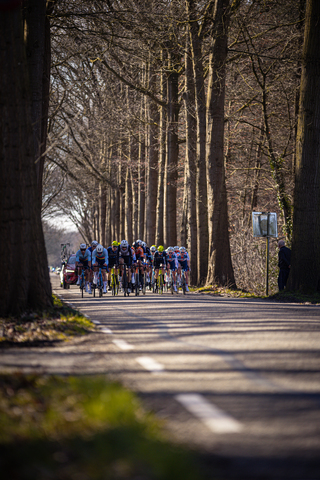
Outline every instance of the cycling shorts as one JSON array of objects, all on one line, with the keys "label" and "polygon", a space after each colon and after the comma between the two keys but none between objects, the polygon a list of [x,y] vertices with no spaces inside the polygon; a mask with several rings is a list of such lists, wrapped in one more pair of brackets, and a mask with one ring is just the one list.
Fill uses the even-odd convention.
[{"label": "cycling shorts", "polygon": [[123,258],[125,264],[129,267],[130,267],[132,262],[131,260],[132,260],[130,256],[128,255],[126,256],[120,256],[120,258]]},{"label": "cycling shorts", "polygon": [[154,267],[155,269],[159,269],[161,265],[164,265],[164,260],[162,259],[156,259],[158,258],[154,259]]},{"label": "cycling shorts", "polygon": [[[88,260],[82,260],[84,261],[79,261],[79,263],[78,266],[78,267],[82,268],[86,269],[89,268],[88,265]],[[80,264],[82,264],[82,266],[81,265],[79,265]]]},{"label": "cycling shorts", "polygon": [[168,261],[169,266],[170,270],[175,271],[176,271],[176,264],[175,260],[171,261]]},{"label": "cycling shorts", "polygon": [[179,259],[179,263],[181,267],[184,271],[189,271],[188,262],[187,260],[181,261]]},{"label": "cycling shorts", "polygon": [[109,260],[108,267],[111,268],[117,265],[118,265],[118,258],[115,258],[109,257]]},{"label": "cycling shorts", "polygon": [[104,265],[105,261],[104,259],[102,260],[98,260],[100,259],[96,258],[96,262],[101,269],[106,269],[104,270],[108,271],[108,269],[107,265]]}]

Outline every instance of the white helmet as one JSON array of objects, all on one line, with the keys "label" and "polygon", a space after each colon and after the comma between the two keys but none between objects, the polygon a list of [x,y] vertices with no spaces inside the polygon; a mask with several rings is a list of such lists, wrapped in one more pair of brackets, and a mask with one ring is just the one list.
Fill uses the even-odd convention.
[{"label": "white helmet", "polygon": [[92,248],[93,247],[96,247],[98,244],[99,243],[95,240],[94,239],[91,243]]},{"label": "white helmet", "polygon": [[169,253],[173,253],[174,252],[174,248],[171,246],[170,245],[167,249],[167,250]]},{"label": "white helmet", "polygon": [[180,250],[179,246],[175,246],[174,249],[174,251]]},{"label": "white helmet", "polygon": [[155,246],[151,246],[150,249],[150,250],[153,254],[156,250],[156,247]]},{"label": "white helmet", "polygon": [[128,243],[127,240],[122,240],[120,244],[120,247],[123,249],[128,247]]},{"label": "white helmet", "polygon": [[181,251],[179,252],[186,252],[186,248],[182,246],[181,246],[179,250]]},{"label": "white helmet", "polygon": [[137,241],[136,239],[136,244],[140,246],[142,245],[142,240],[138,239]]},{"label": "white helmet", "polygon": [[85,243],[81,243],[80,246],[80,250],[82,250],[87,249],[87,245]]},{"label": "white helmet", "polygon": [[102,253],[104,249],[104,247],[102,245],[98,244],[96,248],[97,253]]},{"label": "white helmet", "polygon": [[142,241],[141,243],[143,248],[146,248],[147,245],[146,242]]}]

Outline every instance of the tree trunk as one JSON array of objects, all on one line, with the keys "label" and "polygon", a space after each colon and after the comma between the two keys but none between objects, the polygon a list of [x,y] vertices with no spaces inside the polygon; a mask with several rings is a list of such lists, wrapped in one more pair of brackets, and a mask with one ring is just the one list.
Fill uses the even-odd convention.
[{"label": "tree trunk", "polygon": [[177,191],[177,170],[179,150],[178,137],[178,120],[180,105],[179,107],[178,94],[178,83],[179,75],[175,70],[172,64],[170,66],[172,70],[168,77],[168,98],[167,121],[167,162],[165,174],[167,194],[165,200],[165,227],[166,231],[165,240],[165,245],[175,245],[177,241],[177,222],[176,213]]},{"label": "tree trunk", "polygon": [[228,217],[227,196],[225,180],[224,155],[224,114],[225,92],[225,65],[227,53],[227,32],[229,20],[228,15],[229,0],[217,0],[215,8],[215,33],[209,59],[209,71],[207,105],[207,145],[206,160],[207,172],[208,206],[209,246],[209,263],[207,283],[217,283],[218,285],[235,287],[235,282],[231,259],[228,225]]},{"label": "tree trunk", "polygon": [[37,186],[37,177],[31,115],[31,99],[28,78],[28,70],[23,32],[23,25],[21,7],[7,12],[0,12],[0,66],[1,70],[0,83],[0,103],[1,107],[0,124],[0,239],[1,251],[5,253],[2,260],[2,273],[0,283],[0,315],[4,316],[21,313],[29,309],[41,309],[52,306],[51,288],[40,215],[40,203]]},{"label": "tree trunk", "polygon": [[192,58],[194,81],[197,129],[196,156],[196,204],[197,226],[197,284],[200,285],[205,282],[208,268],[208,222],[207,199],[206,160],[206,109],[205,86],[205,79],[202,58],[202,49],[200,41],[193,0],[186,1],[190,24],[190,39]]},{"label": "tree trunk", "polygon": [[302,65],[298,126],[296,148],[296,168],[294,202],[293,229],[291,272],[289,276],[288,289],[304,292],[313,292],[320,291],[320,99],[319,95],[320,87],[320,27],[320,2],[316,0],[308,0],[307,3]]},{"label": "tree trunk", "polygon": [[193,75],[190,54],[187,44],[185,59],[186,69],[185,77],[186,81],[185,106],[186,114],[186,153],[187,175],[187,196],[188,200],[187,211],[187,223],[188,227],[187,232],[187,246],[189,254],[191,267],[190,280],[191,285],[197,285],[197,215],[196,203],[194,200],[196,197],[196,150],[197,128],[195,114],[195,95]]},{"label": "tree trunk", "polygon": [[[154,242],[156,229],[156,207],[157,199],[156,195],[157,189],[157,181],[158,173],[157,175],[158,153],[158,126],[159,122],[158,113],[158,108],[156,103],[149,99],[148,100],[148,129],[147,162],[147,189],[146,212],[146,242],[149,246]],[[149,77],[149,87],[151,90],[155,82],[153,70],[151,66],[148,73]]]}]

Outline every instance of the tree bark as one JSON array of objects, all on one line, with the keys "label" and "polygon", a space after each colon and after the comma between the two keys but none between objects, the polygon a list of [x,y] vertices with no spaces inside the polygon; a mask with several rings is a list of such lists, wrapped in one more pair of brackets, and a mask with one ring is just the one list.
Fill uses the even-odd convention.
[{"label": "tree bark", "polygon": [[18,314],[30,309],[43,309],[52,306],[51,289],[43,234],[40,215],[40,201],[37,188],[37,177],[31,115],[31,92],[29,88],[28,69],[24,40],[21,6],[8,12],[0,12],[0,66],[1,70],[0,83],[0,192],[0,239],[1,251],[5,252],[2,261],[2,273],[0,283],[0,315]]},{"label": "tree bark", "polygon": [[229,237],[227,196],[225,180],[224,153],[224,114],[225,92],[225,67],[227,52],[227,40],[229,17],[228,9],[230,0],[216,0],[214,20],[215,24],[215,33],[209,59],[209,71],[207,105],[207,145],[206,160],[207,172],[208,206],[209,246],[209,261],[207,283],[217,283],[218,285],[235,287],[235,282],[231,259]]},{"label": "tree bark", "polygon": [[319,95],[320,87],[320,48],[320,3],[316,0],[307,0],[302,66],[299,112],[296,148],[296,167],[294,201],[292,256],[291,261],[292,265],[287,288],[291,290],[305,292],[320,292],[320,99]]},{"label": "tree bark", "polygon": [[185,58],[186,70],[185,78],[186,84],[185,102],[186,118],[186,153],[187,175],[187,198],[188,202],[187,207],[187,246],[189,254],[191,267],[190,280],[191,285],[197,285],[197,226],[196,191],[196,149],[197,127],[195,115],[195,94],[192,64],[188,47],[189,42],[187,40],[187,45]]},{"label": "tree bark", "polygon": [[197,284],[200,285],[205,282],[208,269],[208,221],[207,198],[206,161],[206,109],[205,86],[205,81],[202,57],[202,51],[197,22],[194,10],[194,0],[187,0],[186,2],[189,19],[189,28],[194,80],[197,129],[196,152],[196,204],[197,226]]}]

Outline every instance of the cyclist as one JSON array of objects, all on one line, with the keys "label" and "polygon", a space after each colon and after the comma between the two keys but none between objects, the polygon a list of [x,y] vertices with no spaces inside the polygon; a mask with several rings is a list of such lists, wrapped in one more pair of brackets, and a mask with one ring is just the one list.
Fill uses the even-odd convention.
[{"label": "cyclist", "polygon": [[100,267],[102,269],[103,285],[103,293],[107,293],[106,288],[107,283],[106,278],[106,271],[108,271],[108,250],[101,245],[99,243],[96,248],[93,252],[92,263],[93,263],[94,271],[94,283],[97,284],[98,282],[98,271]]},{"label": "cyclist", "polygon": [[138,280],[139,284],[139,289],[142,290],[142,281],[143,283],[142,274],[142,268],[143,268],[142,264],[144,263],[145,257],[145,252],[142,246],[142,242],[141,240],[137,240],[134,245],[135,255],[136,258],[135,263],[138,266],[139,270],[139,279],[135,279]]},{"label": "cyclist", "polygon": [[179,267],[177,256],[175,252],[173,247],[168,247],[167,252],[167,265],[168,277],[171,269],[174,284],[173,287],[175,292],[177,292],[176,279],[176,272]]},{"label": "cyclist", "polygon": [[155,271],[155,282],[156,282],[159,275],[159,269],[162,265],[164,267],[164,269],[167,263],[167,255],[165,251],[164,252],[164,248],[161,244],[156,251],[154,255],[154,261],[153,259]]},{"label": "cyclist", "polygon": [[[108,267],[109,267],[108,278],[108,289],[110,292],[111,288],[111,268],[115,267],[118,267],[119,263],[119,254],[118,243],[117,241],[113,241],[111,246],[109,246],[107,250],[108,252],[108,258],[109,262]],[[116,268],[115,269],[115,273],[117,279],[118,272],[118,269]]]},{"label": "cyclist", "polygon": [[146,242],[143,241],[142,244],[143,250],[144,248],[146,267],[146,284],[150,286],[151,269],[152,257],[150,249],[146,243]]},{"label": "cyclist", "polygon": [[[119,258],[119,262],[121,274],[122,277],[123,267],[124,263],[127,265],[128,269],[128,284],[131,284],[131,267],[133,258],[133,254],[131,246],[128,244],[127,240],[122,240],[119,247],[118,248]],[[128,292],[130,293],[131,289],[129,287]]]},{"label": "cyclist", "polygon": [[189,274],[188,273],[190,269],[190,260],[188,252],[187,252],[185,247],[181,246],[179,250],[180,252],[177,258],[178,258],[179,266],[178,273],[181,274],[181,270],[182,268],[185,272],[186,287],[186,291],[189,292],[188,285],[188,278]]},{"label": "cyclist", "polygon": [[[93,252],[98,244],[98,241],[94,240],[91,242],[91,246],[87,249],[90,251],[91,255],[91,260]],[[93,267],[92,264],[89,273],[90,279],[89,277],[91,287],[92,287],[93,279]]]},{"label": "cyclist", "polygon": [[82,270],[84,267],[85,271],[85,288],[88,293],[91,294],[91,288],[89,278],[90,280],[90,275],[88,275],[88,270],[91,266],[91,253],[88,248],[87,250],[87,246],[85,243],[81,243],[83,244],[80,244],[80,248],[76,253],[76,269],[78,272],[78,276],[77,285],[80,285],[80,277],[82,273]]}]

